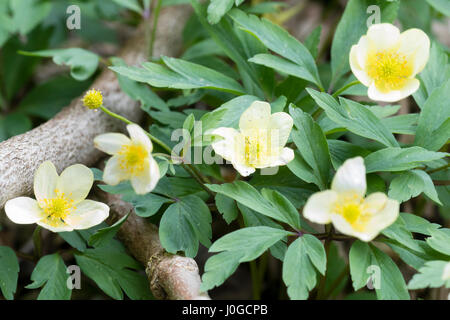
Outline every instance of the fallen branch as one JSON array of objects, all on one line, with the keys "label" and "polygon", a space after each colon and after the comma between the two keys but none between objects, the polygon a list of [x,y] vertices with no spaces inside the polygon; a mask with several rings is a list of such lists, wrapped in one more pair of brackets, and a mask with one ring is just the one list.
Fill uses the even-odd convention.
[{"label": "fallen branch", "polygon": [[134,214],[134,209],[129,203],[122,201],[118,196],[99,191],[98,195],[100,200],[110,206],[110,217],[108,222],[113,223],[121,218],[131,211],[133,211],[128,218],[122,225],[118,232],[118,236],[135,258],[146,266],[146,272],[152,292],[157,299],[169,299],[186,300],[209,299],[208,293],[200,293],[200,287],[201,281],[197,264],[193,259],[167,253],[162,247],[159,238],[157,227]]}]

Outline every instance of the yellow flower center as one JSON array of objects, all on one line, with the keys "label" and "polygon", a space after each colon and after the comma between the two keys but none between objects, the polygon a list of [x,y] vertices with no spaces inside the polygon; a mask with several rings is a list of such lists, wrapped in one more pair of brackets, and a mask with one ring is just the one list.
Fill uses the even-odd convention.
[{"label": "yellow flower center", "polygon": [[371,215],[364,204],[364,198],[355,193],[351,193],[340,197],[340,199],[335,203],[333,212],[341,215],[355,230],[359,232],[363,232],[367,224],[370,219]]},{"label": "yellow flower center", "polygon": [[145,162],[148,157],[148,153],[142,145],[132,144],[130,145],[125,145],[118,151],[119,157],[119,164],[122,169],[129,174],[134,176],[139,174],[143,172],[145,168]]},{"label": "yellow flower center", "polygon": [[69,198],[63,193],[62,193],[55,189],[56,197],[54,198],[41,200],[43,201],[39,204],[43,210],[45,214],[44,222],[54,227],[58,226],[65,223],[66,218],[72,211],[76,209],[73,203],[73,200]]},{"label": "yellow flower center", "polygon": [[103,104],[103,98],[102,94],[99,90],[91,89],[85,95],[82,101],[83,101],[83,105],[91,109],[95,109],[100,108]]},{"label": "yellow flower center", "polygon": [[259,163],[261,159],[261,143],[257,137],[252,137],[246,136],[245,139],[245,149],[244,153],[245,163],[250,165]]},{"label": "yellow flower center", "polygon": [[367,64],[367,73],[375,82],[375,87],[382,92],[387,92],[403,88],[408,78],[412,75],[413,69],[411,64],[406,57],[406,56],[394,50],[385,50],[384,51],[380,51],[368,55]]}]

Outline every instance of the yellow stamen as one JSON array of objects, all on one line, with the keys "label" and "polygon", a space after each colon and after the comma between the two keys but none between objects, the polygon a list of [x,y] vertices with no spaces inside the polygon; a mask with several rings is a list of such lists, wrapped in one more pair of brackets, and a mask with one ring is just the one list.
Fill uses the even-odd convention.
[{"label": "yellow stamen", "polygon": [[125,145],[118,151],[119,157],[119,164],[122,169],[129,174],[134,176],[139,174],[143,172],[145,168],[145,161],[148,157],[148,153],[145,148],[141,145],[135,144]]},{"label": "yellow stamen", "polygon": [[334,205],[334,212],[343,216],[344,218],[356,231],[363,232],[371,216],[364,204],[364,198],[360,196],[355,193],[351,193],[341,197]]},{"label": "yellow stamen", "polygon": [[408,78],[412,75],[413,71],[412,65],[408,60],[406,56],[394,50],[386,50],[382,51],[379,51],[375,53],[369,54],[366,63],[368,76],[375,80],[375,85],[380,92],[387,92],[403,88]]},{"label": "yellow stamen", "polygon": [[43,199],[39,206],[43,209],[45,215],[44,222],[54,227],[58,226],[65,223],[66,218],[72,211],[76,209],[73,203],[73,200],[68,197],[63,193],[62,193],[55,189],[56,196],[55,198],[47,199]]},{"label": "yellow stamen", "polygon": [[103,104],[103,98],[102,93],[98,90],[94,89],[90,89],[92,90],[87,91],[82,101],[83,101],[83,105],[91,109],[95,109],[100,108]]}]

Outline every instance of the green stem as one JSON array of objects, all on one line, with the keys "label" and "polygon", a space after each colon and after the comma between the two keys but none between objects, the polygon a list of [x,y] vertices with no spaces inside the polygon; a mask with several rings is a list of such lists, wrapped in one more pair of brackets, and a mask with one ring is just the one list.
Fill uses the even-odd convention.
[{"label": "green stem", "polygon": [[250,266],[252,282],[253,286],[253,299],[255,300],[259,300],[261,299],[260,284],[257,267],[256,264],[256,260],[254,260],[249,262]]},{"label": "green stem", "polygon": [[[128,124],[137,124],[133,122],[124,117],[113,112],[105,107],[106,106],[101,106],[100,109],[107,114]],[[155,137],[145,130],[144,130],[148,137],[154,142],[160,146],[167,152],[171,155],[171,149],[163,142],[162,141]]]},{"label": "green stem", "polygon": [[[325,226],[328,236],[325,241],[324,248],[325,246],[326,257],[328,262],[329,256],[329,252],[331,243],[333,236],[333,228],[330,224]],[[324,297],[324,293],[326,281],[326,272],[325,270],[325,275],[322,276],[319,285],[317,293],[316,300],[320,300]]]},{"label": "green stem", "polygon": [[431,170],[425,171],[429,174],[430,174],[444,170],[450,167],[450,163],[449,163],[445,165]]},{"label": "green stem", "polygon": [[360,81],[356,80],[351,82],[339,89],[331,95],[336,98],[338,95],[344,92],[349,88],[355,85],[360,84]]},{"label": "green stem", "polygon": [[156,37],[157,25],[162,4],[162,0],[158,0],[154,13],[154,17],[153,26],[150,38],[149,53],[149,59],[151,59],[153,55],[153,51],[155,38]]},{"label": "green stem", "polygon": [[42,228],[38,225],[37,225],[33,233],[32,239],[33,239],[34,248],[34,252],[36,259],[39,259],[42,255],[42,247],[41,234],[41,230]]}]

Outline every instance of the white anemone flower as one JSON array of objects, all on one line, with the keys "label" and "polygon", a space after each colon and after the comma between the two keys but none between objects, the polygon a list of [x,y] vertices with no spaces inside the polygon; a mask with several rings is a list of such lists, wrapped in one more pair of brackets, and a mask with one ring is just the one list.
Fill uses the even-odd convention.
[{"label": "white anemone flower", "polygon": [[85,166],[80,164],[73,165],[67,168],[58,176],[56,169],[52,162],[46,161],[40,165],[35,174],[34,181],[34,191],[36,200],[28,197],[20,197],[12,199],[6,202],[5,207],[6,214],[11,221],[18,224],[30,224],[35,223],[53,232],[64,232],[81,229],[87,229],[103,222],[109,215],[109,207],[103,203],[86,199],[87,196],[93,184],[93,174],[91,170]]},{"label": "white anemone flower", "polygon": [[421,29],[410,29],[400,33],[399,29],[390,23],[374,24],[368,30],[367,34],[361,37],[358,44],[352,46],[350,53],[349,60],[352,72],[360,82],[368,88],[368,95],[370,99],[379,101],[392,102],[400,100],[414,93],[420,87],[420,81],[414,77],[423,70],[429,60],[430,41],[427,35]]},{"label": "white anemone flower", "polygon": [[127,128],[130,138],[120,133],[108,133],[97,136],[94,140],[95,147],[112,156],[107,162],[103,174],[103,181],[110,185],[116,185],[122,181],[129,179],[134,190],[137,194],[145,194],[151,192],[155,187],[160,178],[159,166],[151,154],[153,146],[151,141],[143,129],[139,126],[135,124],[129,124]]},{"label": "white anemone flower", "polygon": [[308,199],[303,211],[304,217],[313,222],[321,224],[327,224],[331,222],[337,230],[344,234],[353,236],[367,242],[373,239],[384,229],[396,221],[399,214],[399,202],[389,198],[383,193],[377,192],[365,197],[366,189],[366,173],[363,158],[357,157],[345,161],[337,171],[332,181],[331,190],[322,191],[314,194]]},{"label": "white anemone flower", "polygon": [[278,112],[271,115],[271,107],[269,103],[261,101],[255,101],[251,105],[240,117],[239,126],[239,130],[232,128],[222,127],[212,130],[210,134],[218,136],[223,138],[212,143],[212,147],[216,153],[226,160],[231,162],[234,168],[243,176],[247,176],[255,172],[256,168],[260,169],[285,165],[294,158],[294,153],[292,149],[285,147],[293,125],[293,120],[291,116],[284,112]]}]

